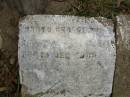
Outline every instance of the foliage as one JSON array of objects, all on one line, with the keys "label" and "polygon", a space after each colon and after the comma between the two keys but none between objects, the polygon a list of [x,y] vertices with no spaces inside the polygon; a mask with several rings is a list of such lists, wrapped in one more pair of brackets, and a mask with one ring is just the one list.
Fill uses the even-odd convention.
[{"label": "foliage", "polygon": [[72,14],[82,16],[91,16],[89,17],[94,16],[101,16],[109,18],[113,18],[115,16],[119,13],[117,9],[116,8],[116,0],[75,0],[75,4],[71,6],[73,7],[69,9],[70,14]]},{"label": "foliage", "polygon": [[124,2],[127,4],[129,4],[130,2],[130,0],[125,0]]}]

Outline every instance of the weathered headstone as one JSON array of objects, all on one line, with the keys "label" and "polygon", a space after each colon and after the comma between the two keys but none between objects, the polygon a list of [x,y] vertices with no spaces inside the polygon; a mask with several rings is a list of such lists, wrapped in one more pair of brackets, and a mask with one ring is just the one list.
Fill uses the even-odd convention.
[{"label": "weathered headstone", "polygon": [[115,35],[113,31],[113,25],[112,21],[104,18],[91,18],[71,16],[62,16],[54,15],[56,16],[48,15],[43,15],[39,16],[36,15],[32,16],[28,16],[24,18],[24,19],[20,21],[19,47],[19,54],[20,74],[22,87],[22,91],[23,97],[110,97],[112,90],[113,77],[114,71],[116,54],[115,43]]}]

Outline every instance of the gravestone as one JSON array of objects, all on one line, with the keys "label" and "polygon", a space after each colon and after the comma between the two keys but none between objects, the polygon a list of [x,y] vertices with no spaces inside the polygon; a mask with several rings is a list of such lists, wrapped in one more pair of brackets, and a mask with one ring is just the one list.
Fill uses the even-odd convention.
[{"label": "gravestone", "polygon": [[112,91],[112,87],[114,71],[116,54],[115,41],[115,35],[113,31],[113,25],[112,21],[101,17],[99,18],[90,18],[73,16],[45,15],[36,15],[32,16],[28,16],[22,19],[19,25],[20,30],[19,37],[19,49],[18,54],[19,52],[20,76],[20,81],[22,85],[22,97],[110,97]]}]

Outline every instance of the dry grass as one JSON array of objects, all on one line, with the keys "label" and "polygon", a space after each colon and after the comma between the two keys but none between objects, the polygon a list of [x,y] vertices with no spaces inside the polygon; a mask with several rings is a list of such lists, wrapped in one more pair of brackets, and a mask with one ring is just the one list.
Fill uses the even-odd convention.
[{"label": "dry grass", "polygon": [[117,1],[115,0],[75,0],[75,4],[71,5],[73,6],[66,12],[70,12],[68,13],[71,14],[81,16],[91,16],[89,17],[93,16],[97,16],[95,17],[101,16],[109,18],[113,18],[115,16],[119,13],[116,7],[116,5]]}]

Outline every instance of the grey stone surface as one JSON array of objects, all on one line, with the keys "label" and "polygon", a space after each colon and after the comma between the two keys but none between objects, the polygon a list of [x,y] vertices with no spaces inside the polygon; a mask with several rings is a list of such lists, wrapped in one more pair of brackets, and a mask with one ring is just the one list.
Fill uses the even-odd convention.
[{"label": "grey stone surface", "polygon": [[116,54],[115,41],[115,35],[113,31],[113,25],[112,21],[104,18],[89,18],[72,16],[44,15],[39,16],[35,15],[33,16],[28,16],[21,20],[19,26],[20,30],[19,37],[19,52],[18,50],[20,69],[20,79],[22,85],[23,97],[110,97],[112,91],[112,87],[114,71]]},{"label": "grey stone surface", "polygon": [[116,33],[117,33],[116,35],[117,45],[116,43],[117,47],[117,53],[116,64],[116,68],[114,80],[113,95],[113,97],[130,97],[130,16],[128,15],[119,15],[121,16],[117,16],[117,20]]}]

